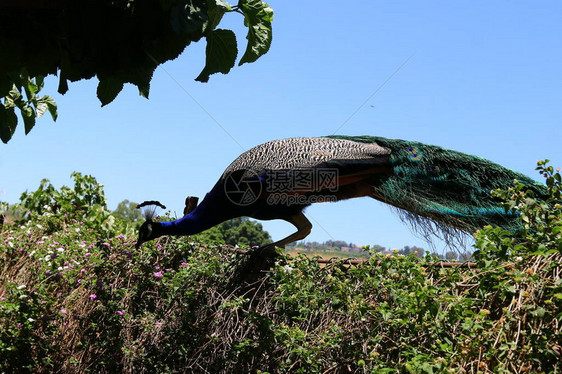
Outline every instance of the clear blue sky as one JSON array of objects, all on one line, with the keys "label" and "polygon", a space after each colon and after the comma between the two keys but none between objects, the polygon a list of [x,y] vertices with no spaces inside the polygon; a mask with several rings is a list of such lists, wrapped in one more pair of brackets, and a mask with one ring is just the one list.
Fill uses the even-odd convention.
[{"label": "clear blue sky", "polygon": [[[234,68],[228,75],[213,75],[207,85],[193,81],[204,65],[204,40],[187,48],[180,57],[159,67],[154,75],[149,100],[139,97],[136,88],[129,85],[112,104],[102,108],[95,95],[97,79],[73,83],[65,96],[56,94],[57,78],[47,79],[44,93],[54,96],[59,106],[59,120],[42,118],[27,137],[21,124],[9,145],[0,144],[0,201],[17,202],[22,191],[35,189],[42,178],[49,178],[55,186],[69,185],[72,170],[94,175],[104,185],[111,209],[124,199],[138,202],[156,198],[178,213],[182,211],[185,195],[205,196],[227,165],[245,149],[269,140],[288,137],[329,135],[335,132],[348,135],[374,135],[420,141],[478,155],[538,179],[534,169],[537,159],[550,158],[554,166],[562,166],[561,134],[562,110],[562,3],[555,1],[528,2],[442,1],[365,1],[300,3],[271,0],[270,4],[275,11],[273,43],[270,52],[255,63]],[[315,226],[309,240],[341,239],[363,245],[378,244],[396,249],[408,244],[429,247],[381,203],[366,198],[331,204],[317,204],[306,211]],[[277,239],[294,231],[288,223],[265,222],[264,227]],[[222,26],[237,30],[240,44],[245,42],[241,16],[230,13]],[[409,61],[362,107],[360,106],[410,57]]]}]

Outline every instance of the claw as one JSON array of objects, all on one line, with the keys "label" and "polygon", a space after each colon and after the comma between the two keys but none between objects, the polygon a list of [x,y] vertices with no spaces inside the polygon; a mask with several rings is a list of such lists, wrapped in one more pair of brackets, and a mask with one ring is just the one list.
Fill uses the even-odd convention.
[{"label": "claw", "polygon": [[271,244],[270,244],[254,249],[254,253],[256,253],[260,258],[269,259],[278,256],[277,250],[275,245]]}]

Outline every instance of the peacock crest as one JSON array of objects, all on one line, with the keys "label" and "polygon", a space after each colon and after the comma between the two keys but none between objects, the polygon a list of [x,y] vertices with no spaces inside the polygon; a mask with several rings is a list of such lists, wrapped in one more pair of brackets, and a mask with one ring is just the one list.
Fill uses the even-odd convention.
[{"label": "peacock crest", "polygon": [[141,212],[146,221],[153,221],[157,216],[156,214],[159,208],[164,209],[167,207],[158,201],[152,201],[145,201],[140,204],[137,205],[136,208],[141,210]]}]

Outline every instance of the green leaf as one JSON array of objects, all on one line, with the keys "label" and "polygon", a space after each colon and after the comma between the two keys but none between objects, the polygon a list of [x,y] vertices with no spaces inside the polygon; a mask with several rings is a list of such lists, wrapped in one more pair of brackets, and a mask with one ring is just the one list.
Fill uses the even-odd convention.
[{"label": "green leaf", "polygon": [[[6,98],[6,100],[9,100],[10,106],[13,105],[20,107],[23,105],[23,97],[21,93],[16,86],[17,85],[13,85],[12,89],[10,90],[9,94]],[[5,101],[5,105],[8,106],[8,105]]]},{"label": "green leaf", "polygon": [[266,2],[256,0],[241,0],[238,5],[245,17],[244,23],[248,28],[247,38],[248,42],[246,50],[239,63],[239,65],[256,61],[260,57],[268,51],[271,45],[272,39],[272,29],[273,11]]},{"label": "green leaf", "polygon": [[206,53],[206,64],[200,75],[194,80],[202,82],[207,82],[212,74],[219,72],[224,74],[228,73],[235,63],[237,55],[237,47],[236,38],[234,32],[230,30],[217,29],[210,32],[206,35],[207,42]]},{"label": "green leaf", "polygon": [[35,103],[35,106],[36,118],[39,118],[45,114],[45,113],[48,109],[48,105],[40,99],[37,99]]},{"label": "green leaf", "polygon": [[141,84],[137,85],[137,87],[139,91],[139,95],[147,99],[149,98],[150,83],[145,83],[147,84]]},{"label": "green leaf", "polygon": [[22,81],[27,98],[28,101],[32,101],[35,99],[36,95],[41,89],[43,85],[43,78],[41,75],[34,79],[26,75],[22,77]]},{"label": "green leaf", "polygon": [[2,97],[8,95],[8,94],[11,89],[13,85],[13,82],[7,77],[4,77],[0,78],[0,97]]},{"label": "green leaf", "polygon": [[232,6],[228,3],[224,1],[220,0],[207,0],[208,12],[208,20],[205,26],[204,32],[211,31],[215,29],[222,19],[223,15],[227,12],[233,11]]},{"label": "green leaf", "polygon": [[28,77],[26,77],[23,87],[26,94],[27,100],[30,101],[34,98],[35,94],[38,90],[38,88],[34,85],[33,80]]},{"label": "green leaf", "polygon": [[199,33],[203,29],[204,25],[207,21],[207,10],[205,7],[199,6],[199,2],[191,0],[185,0],[183,1],[179,1],[176,5],[171,8],[170,16],[170,20],[173,30],[179,35]]},{"label": "green leaf", "polygon": [[20,107],[21,112],[23,117],[35,117],[35,113],[33,109],[30,105],[26,104],[25,104]]},{"label": "green leaf", "polygon": [[542,307],[537,307],[536,309],[530,312],[530,314],[536,317],[541,318],[545,315],[546,310]]},{"label": "green leaf", "polygon": [[66,49],[62,49],[61,52],[60,70],[58,92],[64,95],[68,91],[67,72],[71,71],[71,62],[68,51]]},{"label": "green leaf", "polygon": [[104,106],[112,102],[121,91],[124,85],[123,81],[120,80],[114,77],[110,77],[108,78],[100,79],[97,89],[97,96],[103,106]]},{"label": "green leaf", "polygon": [[65,94],[68,90],[68,83],[66,79],[61,70],[61,72],[59,80],[58,92],[61,94]]},{"label": "green leaf", "polygon": [[4,106],[7,108],[12,108],[16,106],[12,97],[8,95],[9,96],[4,97]]},{"label": "green leaf", "polygon": [[49,112],[50,113],[53,120],[56,121],[56,120],[58,116],[57,105],[54,99],[48,95],[44,95],[41,99],[41,102],[46,104]]},{"label": "green leaf", "polygon": [[6,143],[10,140],[14,133],[17,125],[17,117],[13,107],[7,108],[0,102],[0,138],[2,142]]},{"label": "green leaf", "polygon": [[35,77],[35,84],[37,88],[37,92],[38,92],[43,88],[44,84],[44,76],[38,75],[40,76]]},{"label": "green leaf", "polygon": [[25,132],[26,136],[29,133],[34,126],[36,122],[36,119],[35,112],[31,106],[27,105],[26,105],[21,108],[21,112],[24,124]]},{"label": "green leaf", "polygon": [[162,8],[166,10],[170,9],[174,4],[175,6],[176,0],[160,0],[159,2]]}]

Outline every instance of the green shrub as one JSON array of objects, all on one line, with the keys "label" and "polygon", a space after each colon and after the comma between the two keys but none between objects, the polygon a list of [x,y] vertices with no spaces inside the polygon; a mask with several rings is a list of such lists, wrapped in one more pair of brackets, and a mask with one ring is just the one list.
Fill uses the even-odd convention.
[{"label": "green shrub", "polygon": [[253,257],[232,252],[218,245],[190,244],[190,238],[163,238],[134,251],[134,236],[107,212],[101,187],[93,178],[74,175],[78,186],[82,180],[86,185],[57,191],[44,182],[39,193],[24,194],[22,203],[29,212],[23,220],[5,222],[0,238],[0,372],[91,372],[160,373],[193,372],[322,373],[326,372],[381,373],[461,373],[559,373],[562,348],[562,313],[560,175],[542,162],[538,169],[545,175],[550,197],[546,202],[538,202],[517,184],[507,190],[493,192],[521,217],[523,227],[520,233],[508,233],[489,226],[477,232],[476,268],[463,267],[443,268],[437,258],[373,254],[367,262],[351,267],[343,260],[324,266],[305,256],[290,259],[282,255],[268,272],[257,267]]}]

